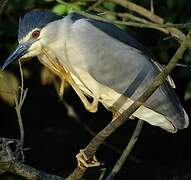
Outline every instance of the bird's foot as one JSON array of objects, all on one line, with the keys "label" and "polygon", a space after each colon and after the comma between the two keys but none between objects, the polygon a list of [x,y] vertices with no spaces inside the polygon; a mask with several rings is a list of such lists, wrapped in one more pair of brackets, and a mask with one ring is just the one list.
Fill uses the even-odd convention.
[{"label": "bird's foot", "polygon": [[85,107],[88,111],[93,113],[97,112],[98,108],[98,106],[99,98],[94,97],[94,98],[92,103],[89,103],[87,99],[86,103],[84,103]]},{"label": "bird's foot", "polygon": [[82,169],[92,167],[99,166],[100,164],[94,154],[94,157],[90,159],[86,156],[85,151],[83,148],[81,151],[80,149],[80,154],[79,152],[76,156],[78,164],[78,168],[79,167]]},{"label": "bird's foot", "polygon": [[92,104],[94,103],[91,104],[85,108],[90,112],[93,113],[97,112],[98,108],[97,104]]},{"label": "bird's foot", "polygon": [[63,99],[64,92],[65,84],[64,80],[61,79],[60,87],[59,92],[59,93],[60,100],[64,100]]},{"label": "bird's foot", "polygon": [[113,113],[112,120],[112,121],[116,120],[121,114],[119,111],[117,112],[113,112],[112,115]]}]

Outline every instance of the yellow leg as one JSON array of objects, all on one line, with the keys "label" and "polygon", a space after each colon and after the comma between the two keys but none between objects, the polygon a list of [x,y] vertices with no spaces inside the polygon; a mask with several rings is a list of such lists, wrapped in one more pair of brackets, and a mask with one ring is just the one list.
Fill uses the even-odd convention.
[{"label": "yellow leg", "polygon": [[[118,110],[118,112],[114,111],[112,111],[112,116],[113,114],[112,119],[112,121],[116,120],[121,114]],[[132,115],[131,114],[130,119],[134,120],[136,117]]]},{"label": "yellow leg", "polygon": [[64,81],[65,80],[61,79],[60,87],[59,94],[60,99],[64,98],[63,97],[65,85],[64,86]]},{"label": "yellow leg", "polygon": [[111,113],[113,114],[112,119],[112,121],[116,119],[120,116],[120,113],[116,112]]},{"label": "yellow leg", "polygon": [[116,120],[121,114],[122,113],[118,112],[120,111],[115,108],[111,106],[111,107],[108,108],[111,113],[112,111],[112,121]]},{"label": "yellow leg", "polygon": [[[55,72],[63,81],[63,79],[67,81],[72,87],[78,95],[85,107],[89,112],[96,112],[98,108],[99,97],[93,97],[93,101],[91,104],[87,99],[85,95],[84,95],[82,91],[76,84],[72,78],[70,72],[67,72],[61,64],[60,66],[58,59],[57,61],[57,57],[55,60],[49,56],[45,48],[43,48],[43,51],[49,61],[45,63],[48,63],[44,65],[48,66],[53,72]],[[60,91],[61,95],[64,88],[63,89],[64,85],[65,84],[61,84]]]},{"label": "yellow leg", "polygon": [[85,107],[89,112],[96,112],[98,108],[99,98],[100,97],[93,97],[93,101],[91,104],[83,93],[82,91],[76,84],[71,77],[71,76],[72,75],[68,74],[68,80],[70,84],[75,91],[78,95]]}]

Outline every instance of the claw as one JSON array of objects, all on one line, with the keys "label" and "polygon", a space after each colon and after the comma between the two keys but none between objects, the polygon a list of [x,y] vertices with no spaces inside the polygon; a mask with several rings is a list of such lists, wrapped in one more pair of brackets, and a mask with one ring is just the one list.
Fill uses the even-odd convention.
[{"label": "claw", "polygon": [[85,153],[85,150],[83,149],[79,151],[81,152],[76,155],[76,156],[78,164],[78,168],[79,167],[82,169],[92,167],[99,166],[100,164],[94,154],[94,157],[92,159],[88,159]]},{"label": "claw", "polygon": [[90,104],[91,105],[85,108],[90,112],[93,113],[97,112],[98,108],[98,105],[96,104],[92,104],[94,103]]}]

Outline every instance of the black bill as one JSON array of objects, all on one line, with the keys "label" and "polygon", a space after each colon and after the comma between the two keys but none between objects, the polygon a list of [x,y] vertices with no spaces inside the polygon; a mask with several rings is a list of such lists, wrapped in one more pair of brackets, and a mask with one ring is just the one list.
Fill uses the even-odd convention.
[{"label": "black bill", "polygon": [[15,50],[6,60],[3,65],[2,70],[4,70],[9,64],[15,60],[16,60],[23,56],[27,53],[28,46],[24,44],[21,44],[17,46]]}]

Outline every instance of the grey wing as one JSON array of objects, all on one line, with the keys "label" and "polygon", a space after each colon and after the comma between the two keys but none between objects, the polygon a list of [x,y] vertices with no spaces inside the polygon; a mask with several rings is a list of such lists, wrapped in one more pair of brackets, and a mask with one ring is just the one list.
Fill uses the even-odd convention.
[{"label": "grey wing", "polygon": [[[84,55],[86,62],[87,68],[92,77],[99,82],[132,99],[132,100],[136,100],[147,88],[152,82],[154,78],[161,70],[152,60],[150,56],[142,45],[129,35],[115,26],[110,24],[87,19],[81,16],[79,16],[74,22],[73,27],[78,37],[79,48]],[[149,108],[167,117],[173,124],[176,128],[181,129],[185,127],[188,123],[188,118],[177,97],[175,93],[167,81],[146,101],[145,105]]]},{"label": "grey wing", "polygon": [[[72,13],[74,14],[71,14],[71,18],[73,21],[74,22],[81,19],[85,19],[89,22],[95,27],[101,31],[105,33],[111,37],[132,47],[141,51],[141,53],[151,58],[148,58],[148,60],[152,61],[158,68],[161,72],[162,71],[164,67],[158,63],[150,51],[144,46],[140,43],[133,37],[126,32],[115,26],[115,25],[103,22],[92,20],[94,19],[87,19],[87,18],[76,13]],[[175,88],[175,85],[171,77],[169,75],[166,80],[168,81],[173,88]]]}]

